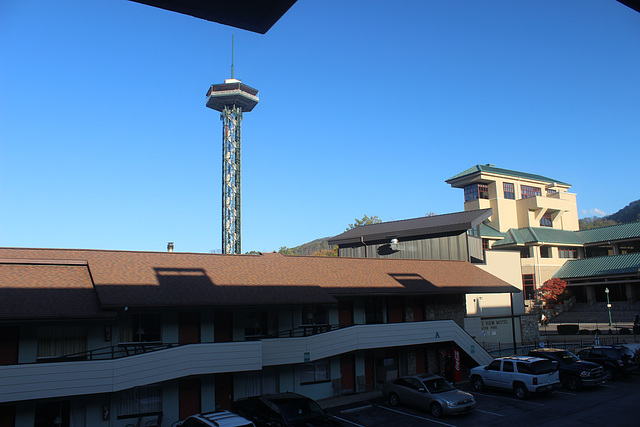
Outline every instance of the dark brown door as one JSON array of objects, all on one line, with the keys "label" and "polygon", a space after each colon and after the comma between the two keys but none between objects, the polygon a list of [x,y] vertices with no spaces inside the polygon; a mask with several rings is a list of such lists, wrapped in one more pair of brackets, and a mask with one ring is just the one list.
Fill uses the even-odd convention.
[{"label": "dark brown door", "polygon": [[185,344],[196,344],[200,343],[200,313],[188,313],[178,313],[178,342],[180,345]]},{"label": "dark brown door", "polygon": [[223,373],[219,374],[215,374],[215,404],[216,410],[230,410],[233,399],[233,375],[230,373]]},{"label": "dark brown door", "polygon": [[229,342],[233,341],[233,319],[232,312],[223,311],[219,311],[214,313],[214,342]]},{"label": "dark brown door", "polygon": [[388,323],[400,323],[404,321],[403,304],[403,299],[399,297],[391,297],[387,299],[387,319]]},{"label": "dark brown door", "polygon": [[339,323],[340,327],[353,326],[353,301],[339,301],[338,305],[339,315]]},{"label": "dark brown door", "polygon": [[200,343],[201,329],[200,313],[194,312],[183,312],[179,314],[179,345]]},{"label": "dark brown door", "polygon": [[425,347],[417,347],[416,349],[415,347],[416,369],[416,373],[426,373],[426,356]]},{"label": "dark brown door", "polygon": [[375,362],[374,353],[371,351],[365,353],[365,380],[367,387],[372,387],[376,384],[374,382],[375,378],[374,376],[375,374]]},{"label": "dark brown door", "polygon": [[355,391],[355,360],[353,354],[344,354],[340,356],[340,365],[341,381],[342,389],[344,393],[351,393]]},{"label": "dark brown door", "polygon": [[199,378],[180,379],[178,388],[179,394],[179,413],[180,421],[191,415],[196,414],[201,412],[201,383]]},{"label": "dark brown door", "polygon": [[0,327],[0,365],[9,365],[18,363],[19,333],[19,327],[9,326],[7,327]]},{"label": "dark brown door", "polygon": [[0,427],[14,427],[15,423],[16,407],[14,406],[0,406]]}]

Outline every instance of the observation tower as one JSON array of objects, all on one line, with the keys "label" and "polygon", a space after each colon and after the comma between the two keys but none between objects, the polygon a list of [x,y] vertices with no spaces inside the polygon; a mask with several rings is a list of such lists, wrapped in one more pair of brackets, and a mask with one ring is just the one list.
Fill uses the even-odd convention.
[{"label": "observation tower", "polygon": [[233,64],[231,71],[231,79],[226,79],[224,83],[211,85],[207,93],[207,99],[206,106],[220,112],[223,125],[223,155],[222,164],[223,168],[222,197],[222,254],[241,254],[241,124],[243,113],[252,111],[258,102],[258,91],[242,83],[233,77]]}]

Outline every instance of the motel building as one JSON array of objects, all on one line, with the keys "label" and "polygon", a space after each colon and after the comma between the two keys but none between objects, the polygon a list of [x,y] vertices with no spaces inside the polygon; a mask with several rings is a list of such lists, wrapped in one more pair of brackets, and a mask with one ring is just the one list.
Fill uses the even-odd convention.
[{"label": "motel building", "polygon": [[518,293],[518,288],[467,261],[284,256],[280,254],[240,255],[92,250],[0,248],[0,426],[99,426],[156,425],[166,426],[197,412],[229,408],[235,399],[271,392],[297,392],[315,399],[380,388],[384,381],[402,375],[423,372],[440,373],[455,382],[465,378],[470,368],[493,359],[465,330],[466,294]]}]

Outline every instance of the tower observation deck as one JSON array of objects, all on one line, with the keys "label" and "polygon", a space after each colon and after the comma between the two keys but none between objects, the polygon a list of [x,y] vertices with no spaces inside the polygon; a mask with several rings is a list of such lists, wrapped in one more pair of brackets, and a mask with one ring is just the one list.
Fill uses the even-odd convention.
[{"label": "tower observation deck", "polygon": [[222,163],[223,169],[222,198],[222,253],[227,254],[241,254],[241,123],[243,116],[243,112],[251,112],[258,102],[258,90],[248,86],[235,79],[226,79],[223,84],[214,84],[208,89],[206,106],[220,112],[223,125],[223,156]]}]

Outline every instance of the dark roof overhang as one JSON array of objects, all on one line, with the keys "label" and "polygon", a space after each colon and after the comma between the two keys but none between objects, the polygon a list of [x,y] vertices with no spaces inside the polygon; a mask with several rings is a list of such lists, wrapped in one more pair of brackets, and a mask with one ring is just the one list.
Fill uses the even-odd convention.
[{"label": "dark roof overhang", "polygon": [[480,209],[482,210],[467,211],[449,214],[426,217],[361,226],[347,231],[328,240],[329,245],[336,245],[343,246],[389,240],[393,238],[423,237],[439,235],[449,235],[460,234],[479,225],[492,215],[492,209]]},{"label": "dark roof overhang", "polygon": [[297,0],[193,0],[130,0],[132,1],[199,18],[218,23],[262,34],[266,33],[293,5]]}]

